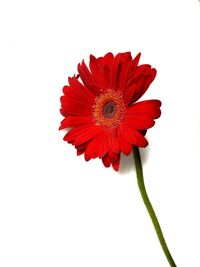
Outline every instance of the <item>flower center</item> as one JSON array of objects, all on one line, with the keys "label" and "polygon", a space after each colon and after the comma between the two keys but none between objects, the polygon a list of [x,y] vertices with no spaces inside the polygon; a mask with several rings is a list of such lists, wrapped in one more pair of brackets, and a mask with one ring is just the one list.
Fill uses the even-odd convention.
[{"label": "flower center", "polygon": [[108,128],[113,128],[117,126],[121,121],[123,119],[125,110],[125,106],[122,95],[118,92],[109,89],[98,96],[96,97],[93,108],[93,115],[95,120],[97,124],[102,125]]}]

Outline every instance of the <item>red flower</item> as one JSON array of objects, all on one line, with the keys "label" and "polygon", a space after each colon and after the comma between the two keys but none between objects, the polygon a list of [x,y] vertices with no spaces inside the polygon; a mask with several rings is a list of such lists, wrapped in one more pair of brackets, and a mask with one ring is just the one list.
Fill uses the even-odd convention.
[{"label": "red flower", "polygon": [[132,145],[140,147],[146,147],[148,143],[145,137],[146,130],[155,124],[154,120],[158,118],[161,114],[160,110],[161,102],[158,100],[148,100],[135,103],[146,91],[156,75],[156,70],[147,64],[142,65],[138,65],[140,55],[139,53],[133,60],[130,52],[120,53],[115,56],[110,52],[103,57],[95,58],[92,54],[90,57],[89,70],[84,61],[78,65],[78,76],[68,77],[69,85],[63,88],[64,95],[61,98],[61,114],[65,117],[61,123],[60,129],[71,128],[63,139],[77,148],[77,156],[84,153],[86,161],[97,157],[101,158],[105,166],[108,167],[112,164],[113,168],[117,171],[119,169],[120,155],[121,152],[127,155],[131,153]]}]

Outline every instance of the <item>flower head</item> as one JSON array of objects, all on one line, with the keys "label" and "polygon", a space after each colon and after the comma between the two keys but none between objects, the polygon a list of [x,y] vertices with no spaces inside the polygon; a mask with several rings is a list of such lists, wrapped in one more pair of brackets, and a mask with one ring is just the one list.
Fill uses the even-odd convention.
[{"label": "flower head", "polygon": [[84,154],[87,161],[93,158],[100,157],[106,167],[112,166],[117,171],[119,167],[121,153],[128,155],[131,153],[132,145],[139,147],[146,147],[148,143],[145,137],[146,130],[150,128],[155,124],[155,120],[161,115],[160,109],[161,103],[159,100],[149,100],[137,102],[146,91],[156,75],[156,70],[147,64],[138,65],[140,56],[139,53],[133,60],[130,52],[120,53],[114,56],[111,52],[102,57],[96,58],[92,55],[90,56],[89,69],[83,60],[78,66],[78,76],[68,77],[69,85],[63,87],[64,94],[61,98],[61,114],[65,117],[62,121],[59,129],[70,128],[64,138],[65,141],[74,145],[77,150],[77,155]]}]

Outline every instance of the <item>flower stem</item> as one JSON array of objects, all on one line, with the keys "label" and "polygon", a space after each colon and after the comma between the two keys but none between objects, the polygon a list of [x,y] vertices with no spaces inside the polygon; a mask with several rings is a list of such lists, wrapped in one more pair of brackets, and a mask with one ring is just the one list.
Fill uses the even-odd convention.
[{"label": "flower stem", "polygon": [[159,223],[155,213],[148,196],[146,190],[144,182],[142,166],[142,164],[139,149],[138,147],[134,146],[133,147],[133,152],[136,170],[138,186],[144,203],[146,207],[151,219],[153,224],[159,240],[162,248],[167,259],[171,267],[176,267],[176,265],[172,257],[168,248],[165,240]]}]

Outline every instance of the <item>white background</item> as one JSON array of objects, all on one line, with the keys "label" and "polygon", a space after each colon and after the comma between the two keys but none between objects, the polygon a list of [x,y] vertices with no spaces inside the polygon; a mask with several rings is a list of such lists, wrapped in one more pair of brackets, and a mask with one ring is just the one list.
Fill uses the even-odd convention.
[{"label": "white background", "polygon": [[63,85],[67,83],[67,77],[76,73],[76,66],[83,58],[87,60],[90,53],[100,56],[110,51],[114,52],[131,51],[133,56],[142,51],[141,63],[149,63],[158,70],[158,76],[143,99],[157,98],[163,100],[162,114],[155,127],[148,132],[149,147],[142,151],[146,186],[162,227],[169,247],[178,267],[200,267],[200,261],[200,105],[200,5],[198,0],[162,0],[84,1],[12,1],[0,0],[0,154],[0,267],[47,267],[133,267],[162,267],[169,266],[162,251],[138,191],[132,156],[123,158],[119,173],[104,167],[99,159],[86,163],[82,157],[77,157],[75,149],[63,141],[64,132],[57,131],[62,118],[59,112],[60,104],[59,100]]}]

